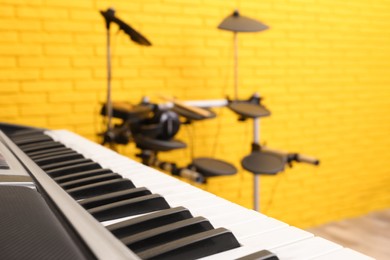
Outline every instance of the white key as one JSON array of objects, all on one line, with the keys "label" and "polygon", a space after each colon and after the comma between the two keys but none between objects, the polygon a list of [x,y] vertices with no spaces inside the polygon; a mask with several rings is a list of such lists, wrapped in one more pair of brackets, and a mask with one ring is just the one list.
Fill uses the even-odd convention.
[{"label": "white key", "polygon": [[235,259],[264,249],[273,251],[270,249],[290,244],[312,237],[313,235],[305,231],[292,227],[285,227],[264,233],[249,237],[250,238],[240,239],[239,242],[241,243],[242,247],[230,250],[217,254],[204,258],[206,259],[211,260],[216,260]]},{"label": "white key", "polygon": [[105,226],[106,226],[120,222],[130,219],[140,216],[142,215],[137,215],[135,216],[131,216],[119,218],[117,219],[109,220],[101,222],[100,223]]},{"label": "white key", "polygon": [[198,190],[192,189],[181,183],[172,183],[167,181],[166,183],[165,181],[160,184],[158,183],[154,183],[150,184],[150,183],[143,185],[152,191],[153,193],[157,193],[166,195],[167,196],[172,195],[176,195],[181,196],[182,194],[186,194],[190,193],[191,194],[200,192]]},{"label": "white key", "polygon": [[332,242],[319,237],[315,237],[307,239],[303,240],[290,245],[272,249],[272,252],[277,255],[279,259],[293,259],[300,260],[309,259],[330,253],[343,248],[339,245]]},{"label": "white key", "polygon": [[227,251],[222,253],[216,254],[202,258],[200,259],[203,260],[218,260],[235,259],[249,255],[264,249],[259,249],[258,247],[252,246],[243,246],[232,250]]},{"label": "white key", "polygon": [[243,239],[253,236],[268,232],[273,230],[278,229],[285,227],[289,227],[288,226],[287,224],[272,218],[266,218],[259,220],[257,219],[246,222],[229,226],[229,228],[240,242],[245,240]]},{"label": "white key", "polygon": [[318,260],[375,260],[374,258],[367,256],[353,250],[347,248],[343,248],[334,252],[318,257],[313,258],[313,259]]},{"label": "white key", "polygon": [[255,245],[267,248],[273,248],[282,246],[304,239],[309,238],[315,236],[310,233],[300,229],[290,226],[288,227],[278,229],[268,232],[253,236],[242,239],[241,242],[245,245]]},{"label": "white key", "polygon": [[208,197],[206,196],[201,199],[197,200],[192,200],[187,202],[183,201],[179,198],[172,198],[167,200],[169,204],[170,203],[175,206],[180,206],[180,205],[187,208],[188,209],[192,212],[193,209],[198,209],[198,210],[211,208],[215,206],[222,205],[227,205],[230,203],[229,202],[222,200],[217,197]]},{"label": "white key", "polygon": [[266,219],[266,217],[261,216],[257,216],[253,214],[248,210],[244,210],[240,211],[227,211],[222,213],[224,214],[211,215],[207,214],[207,219],[212,223],[214,227],[224,227],[232,225],[236,225],[253,220],[260,221]]}]

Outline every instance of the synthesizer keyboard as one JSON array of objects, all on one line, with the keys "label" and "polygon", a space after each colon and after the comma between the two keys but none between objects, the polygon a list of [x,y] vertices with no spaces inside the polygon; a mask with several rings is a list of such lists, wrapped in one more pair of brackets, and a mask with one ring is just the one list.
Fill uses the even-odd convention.
[{"label": "synthesizer keyboard", "polygon": [[34,187],[56,213],[69,236],[77,238],[78,244],[82,244],[85,259],[247,259],[373,259],[359,253],[272,218],[230,202],[116,153],[67,130],[26,129],[9,126],[3,127],[4,133],[0,133],[0,152],[4,171],[10,171],[0,179],[0,186],[19,186]]}]

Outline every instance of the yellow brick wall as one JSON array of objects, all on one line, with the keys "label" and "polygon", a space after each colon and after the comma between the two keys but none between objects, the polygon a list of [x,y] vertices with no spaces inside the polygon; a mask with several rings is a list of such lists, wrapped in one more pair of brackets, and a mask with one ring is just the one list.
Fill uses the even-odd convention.
[{"label": "yellow brick wall", "polygon": [[[154,99],[160,94],[173,95],[181,99],[218,99],[233,94],[233,37],[231,33],[215,29],[221,20],[238,7],[243,15],[259,19],[272,28],[264,33],[239,34],[240,76],[240,98],[246,98],[254,92],[260,92],[273,115],[261,121],[261,139],[272,147],[314,155],[321,159],[321,167],[298,165],[275,177],[261,178],[261,205],[265,213],[294,225],[305,227],[361,214],[390,206],[390,169],[389,165],[390,127],[390,1],[350,0],[341,1],[331,0],[240,0],[132,0],[99,1],[93,0],[0,0],[0,121],[55,128],[66,128],[93,140],[102,128],[99,114],[99,103],[105,101],[106,75],[105,29],[99,10],[114,6],[118,15],[153,42],[153,47],[143,47],[132,43],[126,35],[114,29],[112,33],[113,55],[113,99],[138,102],[144,94]],[[225,109],[216,109],[220,116],[216,119],[198,123],[187,131],[183,128],[178,137],[187,142],[193,141],[194,155],[199,156],[213,156],[226,159],[239,167],[239,160],[249,153],[252,131],[250,122],[238,123],[233,113]],[[252,175],[240,169],[236,176],[213,180],[201,187],[249,208],[252,204]],[[182,166],[189,162],[190,149],[163,155],[163,159],[177,159]],[[120,150],[130,155],[136,151],[131,145]]]}]

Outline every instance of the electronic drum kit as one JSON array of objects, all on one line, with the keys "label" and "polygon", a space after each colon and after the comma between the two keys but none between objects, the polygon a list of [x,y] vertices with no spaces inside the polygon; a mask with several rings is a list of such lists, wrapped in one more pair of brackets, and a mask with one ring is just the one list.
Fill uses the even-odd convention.
[{"label": "electronic drum kit", "polygon": [[[206,107],[189,106],[184,102],[169,98],[163,97],[167,104],[154,104],[145,99],[138,104],[134,105],[127,102],[111,102],[111,62],[110,39],[110,23],[116,23],[120,29],[130,36],[131,40],[140,45],[151,46],[151,42],[116,16],[113,8],[101,12],[105,20],[107,32],[107,101],[102,107],[101,113],[107,120],[106,130],[103,134],[103,144],[107,144],[112,147],[116,144],[127,144],[133,141],[141,151],[137,155],[144,164],[160,168],[174,175],[184,177],[196,182],[204,183],[209,178],[221,176],[233,175],[237,173],[237,169],[231,164],[222,160],[208,157],[194,158],[189,165],[182,167],[173,162],[159,161],[158,153],[186,148],[187,144],[174,138],[182,124],[190,124],[196,121],[214,118],[216,114],[210,109],[214,106]],[[274,175],[284,170],[286,165],[292,166],[292,162],[303,162],[318,165],[319,159],[295,153],[284,152],[260,146],[260,135],[259,130],[260,118],[270,116],[270,111],[261,103],[261,99],[257,93],[246,100],[238,100],[238,47],[237,34],[243,32],[258,32],[268,29],[268,26],[259,21],[240,15],[237,10],[223,20],[217,28],[233,32],[234,38],[234,99],[221,102],[240,117],[238,121],[253,120],[253,142],[251,146],[251,153],[241,160],[241,167],[254,175],[254,209],[259,211],[259,175],[263,174]],[[112,118],[121,119],[121,123],[113,125]]]}]

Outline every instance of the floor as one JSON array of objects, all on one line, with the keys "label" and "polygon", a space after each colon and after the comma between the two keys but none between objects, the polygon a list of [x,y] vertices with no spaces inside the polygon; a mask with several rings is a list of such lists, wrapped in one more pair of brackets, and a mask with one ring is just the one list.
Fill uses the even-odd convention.
[{"label": "floor", "polygon": [[339,244],[380,260],[386,260],[390,259],[390,209],[377,212],[373,212],[367,215],[361,217],[325,224],[325,225],[309,229],[308,231],[314,234],[335,242]]}]

